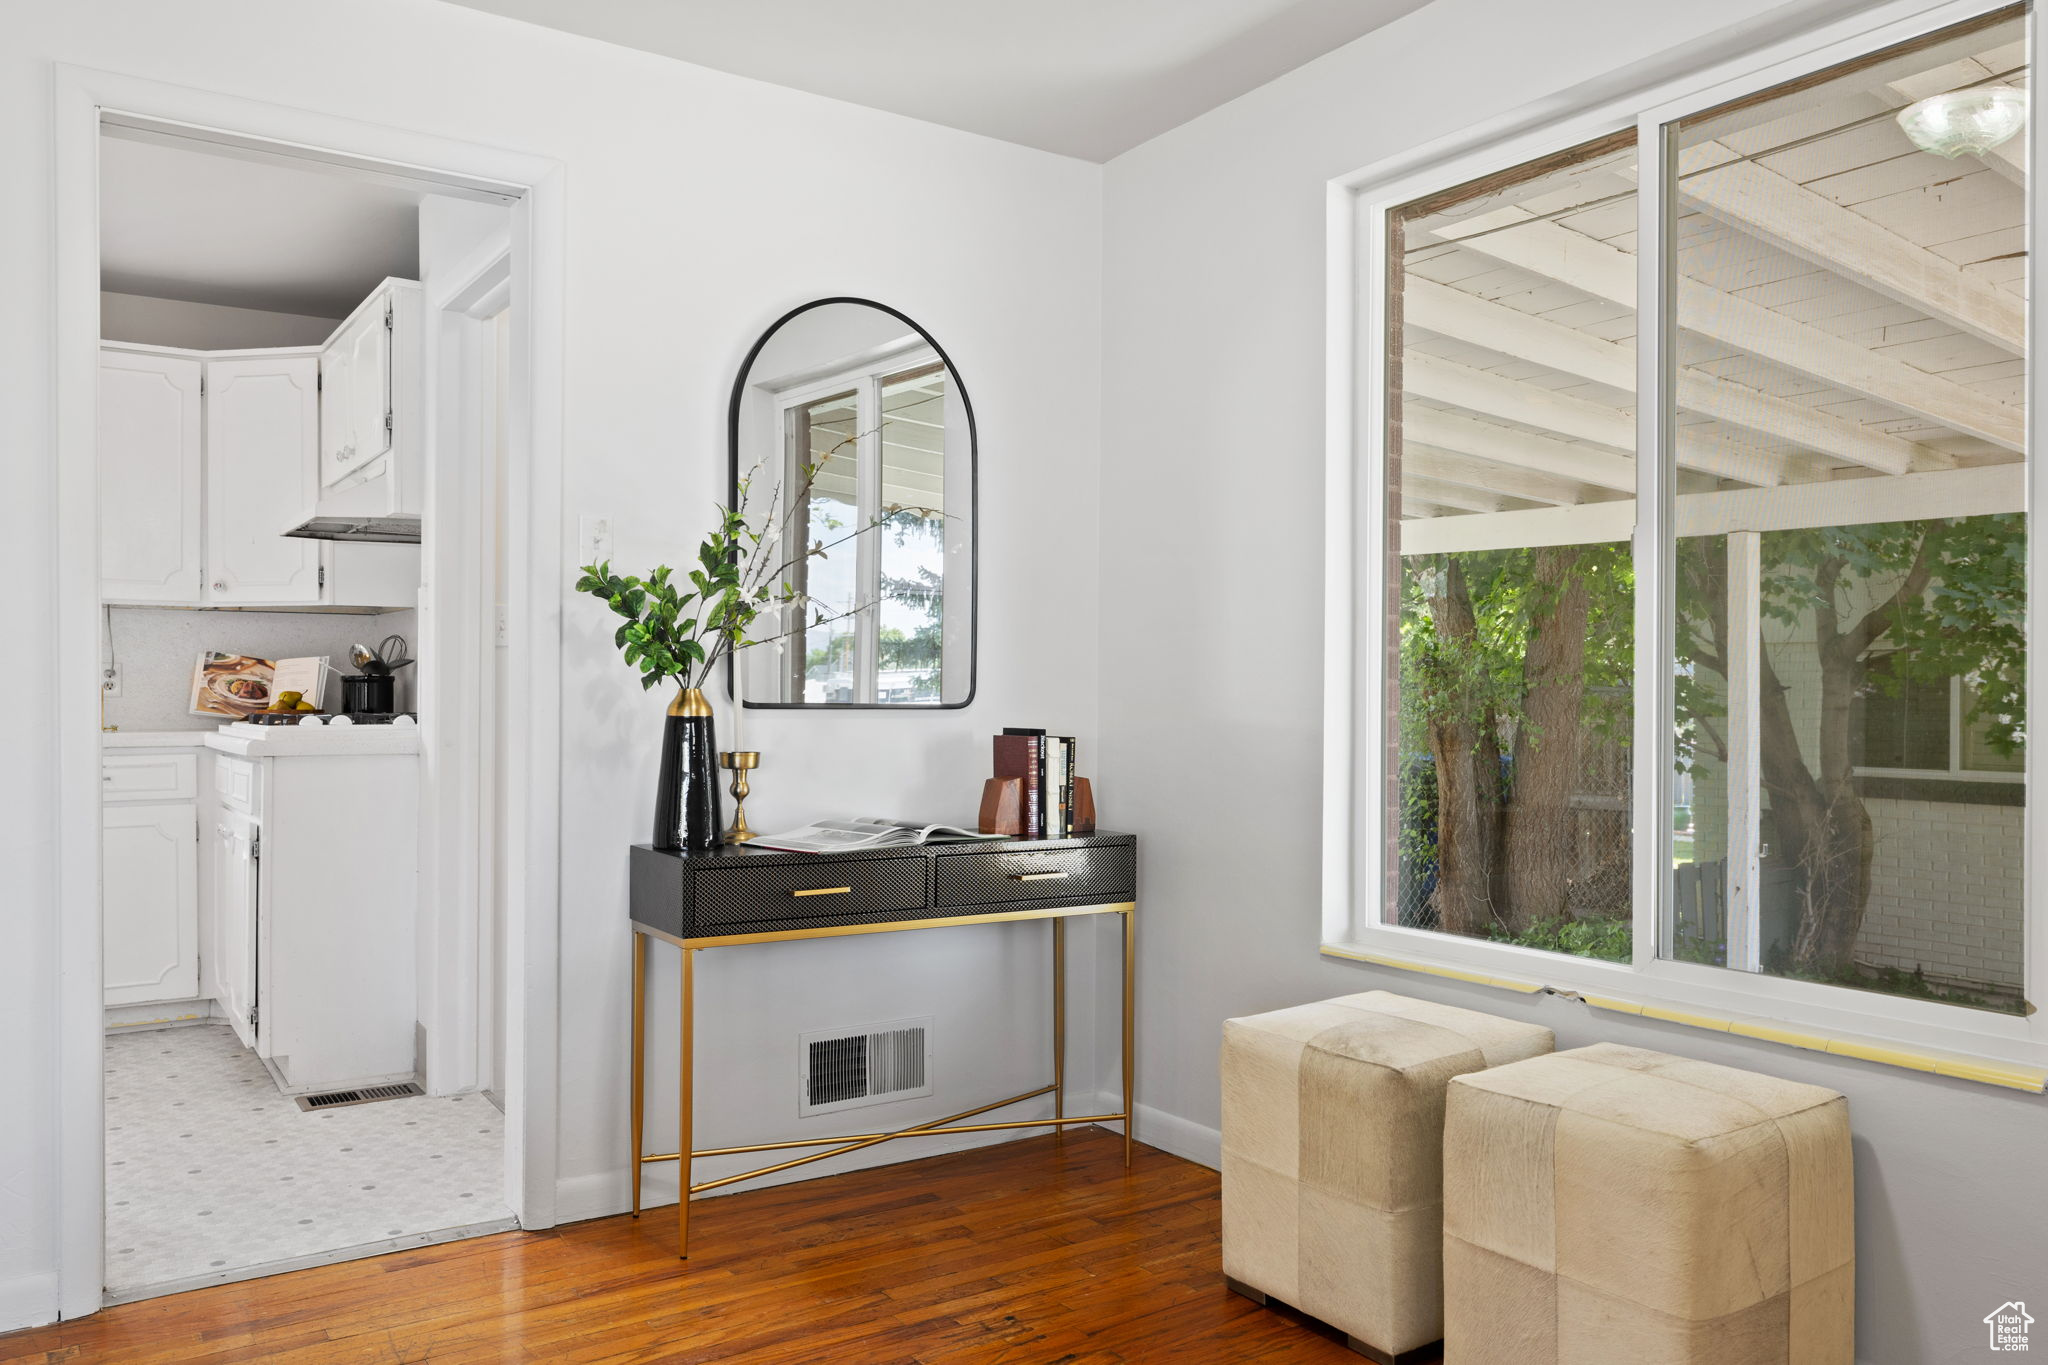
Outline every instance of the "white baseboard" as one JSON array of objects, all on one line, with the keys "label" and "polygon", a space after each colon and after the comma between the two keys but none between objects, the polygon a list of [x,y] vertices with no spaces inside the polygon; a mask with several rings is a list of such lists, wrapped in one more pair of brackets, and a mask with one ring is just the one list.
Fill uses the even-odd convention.
[{"label": "white baseboard", "polygon": [[104,1008],[104,1026],[108,1032],[135,1031],[207,1024],[216,1022],[225,1023],[225,1017],[210,998],[111,1006]]},{"label": "white baseboard", "polygon": [[0,1280],[0,1333],[57,1322],[59,1315],[58,1279],[54,1272]]},{"label": "white baseboard", "polygon": [[[1220,1168],[1221,1136],[1219,1131],[1140,1102],[1137,1106],[1137,1120],[1134,1134],[1137,1141],[1214,1170]],[[1096,1094],[1091,1101],[1097,1113],[1114,1113],[1122,1106],[1121,1092]],[[1113,1124],[1100,1125],[1108,1131],[1117,1131],[1121,1125]]]}]

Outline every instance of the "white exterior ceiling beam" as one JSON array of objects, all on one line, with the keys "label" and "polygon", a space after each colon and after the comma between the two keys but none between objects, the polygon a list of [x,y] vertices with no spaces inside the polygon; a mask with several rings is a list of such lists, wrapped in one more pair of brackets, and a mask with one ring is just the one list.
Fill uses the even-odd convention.
[{"label": "white exterior ceiling beam", "polygon": [[[2024,451],[2024,417],[2018,410],[1967,387],[1887,357],[1684,275],[1677,280],[1678,315],[1684,328],[1780,366],[2016,452]],[[1439,235],[1444,240],[1624,307],[1635,307],[1636,256],[1511,207],[1459,225],[1457,232]]]},{"label": "white exterior ceiling beam", "polygon": [[1416,473],[1434,480],[1478,490],[1495,492],[1522,500],[1553,505],[1570,505],[1599,500],[1602,490],[1591,484],[1532,471],[1524,467],[1471,457],[1455,451],[1411,442],[1403,450],[1403,483]]},{"label": "white exterior ceiling beam", "polygon": [[[1631,451],[1637,434],[1633,415],[1612,407],[1412,351],[1403,358],[1403,389],[1438,402],[1624,451]],[[1679,467],[1764,487],[1785,482],[1786,460],[1751,453],[1683,427],[1676,432],[1676,454]]]},{"label": "white exterior ceiling beam", "polygon": [[[1681,538],[1745,531],[1767,531],[2012,513],[2025,510],[2026,467],[2013,463],[1883,477],[1853,478],[1772,488],[1678,494],[1673,500],[1675,534]],[[1402,555],[1624,541],[1632,538],[1636,517],[1633,498],[1578,506],[1514,510],[1458,518],[1454,528],[1403,528],[1400,550]]]},{"label": "white exterior ceiling beam", "polygon": [[1460,453],[1614,491],[1633,493],[1636,481],[1633,459],[1494,424],[1471,416],[1405,404],[1402,417],[1403,440]]},{"label": "white exterior ceiling beam", "polygon": [[[1404,325],[1475,345],[1628,392],[1636,385],[1634,349],[1421,277],[1410,276],[1402,285]],[[1945,462],[1940,452],[1698,370],[1680,369],[1677,378],[1677,406],[1729,425],[1798,445],[1814,453],[1892,475]]]},{"label": "white exterior ceiling beam", "polygon": [[1686,149],[1679,192],[1707,214],[1792,255],[1913,308],[2016,355],[2025,353],[2025,305],[2022,299],[1863,216],[1715,141]]}]

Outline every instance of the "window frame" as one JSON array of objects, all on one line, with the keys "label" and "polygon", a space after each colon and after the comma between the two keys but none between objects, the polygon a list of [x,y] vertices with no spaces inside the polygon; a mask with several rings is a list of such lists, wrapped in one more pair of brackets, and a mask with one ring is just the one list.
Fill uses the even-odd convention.
[{"label": "window frame", "polygon": [[[1980,1058],[1996,1067],[2048,1068],[2048,1014],[2022,1016],[1661,958],[1672,931],[1671,821],[1674,510],[1669,448],[1674,398],[1663,372],[1673,333],[1672,282],[1664,272],[1674,214],[1666,170],[1672,125],[1688,116],[1949,26],[2012,7],[2008,0],[1893,4],[1656,84],[1561,110],[1555,100],[1390,158],[1327,185],[1325,678],[1322,951],[1326,956],[1370,961],[1525,991],[1545,990],[1628,1012],[1964,1076]],[[1632,127],[1638,146],[1637,450],[1658,456],[1636,459],[1636,643],[1632,847],[1633,957],[1618,964],[1382,922],[1386,889],[1387,573],[1386,399],[1389,211],[1412,201]],[[2048,846],[2048,802],[2024,808],[2024,983],[2029,997],[2048,981],[2048,877],[2041,876],[2034,850]],[[2044,421],[2044,366],[2029,365],[2026,413],[2028,527],[2048,526],[2048,494],[2031,472]],[[2035,273],[2040,213],[2028,220],[2028,341],[2042,335],[2042,303]],[[2048,688],[2029,616],[2028,714],[2048,714]],[[2048,603],[2048,566],[2030,552],[2026,577],[2030,601]],[[2041,186],[2046,136],[2036,127],[2028,135],[2028,187]],[[2025,27],[2029,66],[2040,69],[2042,14]],[[2021,1076],[2023,1090],[2048,1087],[2046,1074]]]},{"label": "window frame", "polygon": [[1953,674],[1946,680],[1945,725],[1949,765],[1945,768],[1899,767],[1857,764],[1853,769],[1854,776],[1926,781],[1948,781],[1999,784],[2025,784],[2025,770],[1975,769],[1962,767],[1962,757],[1969,728],[1965,692],[1965,677]]}]

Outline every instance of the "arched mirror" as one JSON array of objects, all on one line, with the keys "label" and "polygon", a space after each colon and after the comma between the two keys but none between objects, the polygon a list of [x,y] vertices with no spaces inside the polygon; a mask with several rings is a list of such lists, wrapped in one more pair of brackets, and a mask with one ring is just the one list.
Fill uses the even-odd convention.
[{"label": "arched mirror", "polygon": [[939,343],[903,313],[871,301],[834,297],[806,304],[779,318],[752,347],[735,381],[729,415],[733,502],[783,568],[771,585],[792,597],[761,617],[748,633],[757,643],[736,657],[735,695],[753,707],[930,708],[966,706],[975,690],[976,448],[974,417],[964,385]]}]

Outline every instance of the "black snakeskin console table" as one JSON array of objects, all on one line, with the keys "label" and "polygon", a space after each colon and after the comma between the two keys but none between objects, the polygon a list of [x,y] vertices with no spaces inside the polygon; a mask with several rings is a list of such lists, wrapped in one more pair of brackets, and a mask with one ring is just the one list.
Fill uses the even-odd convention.
[{"label": "black snakeskin console table", "polygon": [[[631,849],[632,991],[631,1181],[633,1213],[640,1214],[642,1168],[650,1162],[680,1161],[685,1192],[678,1205],[679,1253],[689,1256],[689,1195],[900,1138],[933,1134],[1121,1122],[1129,1165],[1133,1106],[1136,841],[1132,835],[1100,833],[1065,839],[1013,840],[814,855],[729,846],[712,853],[691,855],[640,845]],[[693,1149],[693,977],[695,953],[708,948],[1037,919],[1050,920],[1053,972],[1052,1081],[1043,1087],[895,1131],[704,1149]],[[1064,1113],[1065,920],[1071,916],[1118,913],[1123,921],[1122,1111],[1070,1117]],[[643,1153],[647,944],[652,937],[681,950],[679,1141],[676,1153]],[[692,1158],[821,1146],[825,1150],[700,1184],[690,1180]],[[1050,1093],[1056,1109],[1053,1118],[967,1125],[967,1119]]]}]

